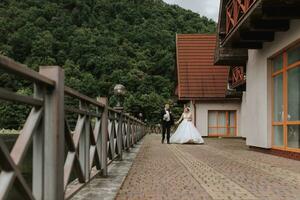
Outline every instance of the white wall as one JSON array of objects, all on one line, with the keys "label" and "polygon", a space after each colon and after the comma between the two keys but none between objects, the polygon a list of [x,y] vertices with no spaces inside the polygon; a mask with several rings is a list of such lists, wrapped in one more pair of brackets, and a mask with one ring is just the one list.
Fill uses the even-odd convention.
[{"label": "white wall", "polygon": [[240,115],[241,117],[240,108],[240,102],[232,103],[214,103],[202,102],[198,102],[195,104],[196,108],[196,126],[197,128],[200,132],[202,136],[208,136],[208,111],[211,110],[236,110],[237,112],[237,134],[238,136],[242,136],[241,131],[241,124]]},{"label": "white wall", "polygon": [[272,128],[271,124],[272,120],[271,105],[271,100],[272,96],[271,93],[272,89],[271,78],[271,69],[268,65],[268,58],[272,56],[276,53],[297,40],[300,39],[300,20],[296,20],[291,22],[289,31],[275,34],[275,39],[273,42],[265,43],[262,50],[249,50],[249,57],[247,65],[247,85],[245,98],[242,105],[242,116],[243,132],[247,138],[246,143],[249,145],[267,148],[271,148],[271,140]]},{"label": "white wall", "polygon": [[246,99],[247,93],[245,92],[243,92],[242,100],[241,104],[240,119],[240,134],[241,136],[246,138],[246,130],[245,132],[247,123],[249,120],[252,121],[250,120],[252,119],[248,119],[247,110],[247,102],[246,104],[247,97]]}]

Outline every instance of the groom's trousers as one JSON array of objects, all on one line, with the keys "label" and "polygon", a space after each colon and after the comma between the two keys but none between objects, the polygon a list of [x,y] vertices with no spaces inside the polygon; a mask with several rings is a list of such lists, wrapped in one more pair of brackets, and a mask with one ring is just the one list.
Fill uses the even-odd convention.
[{"label": "groom's trousers", "polygon": [[166,125],[163,124],[162,127],[162,142],[164,142],[165,138],[165,134],[167,134],[167,141],[169,144],[170,136],[170,126]]}]

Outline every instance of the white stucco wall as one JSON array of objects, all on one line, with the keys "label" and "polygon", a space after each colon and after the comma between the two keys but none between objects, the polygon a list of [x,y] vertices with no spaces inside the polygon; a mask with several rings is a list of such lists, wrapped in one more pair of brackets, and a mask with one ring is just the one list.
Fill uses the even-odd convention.
[{"label": "white stucco wall", "polygon": [[249,50],[249,57],[247,65],[247,84],[246,93],[242,105],[242,112],[243,120],[242,118],[243,129],[242,131],[245,135],[247,139],[246,141],[247,145],[256,146],[266,148],[271,148],[271,138],[272,130],[271,121],[272,123],[271,112],[271,93],[272,89],[271,78],[271,66],[268,67],[268,59],[276,53],[297,40],[300,39],[300,20],[291,21],[291,22],[289,31],[275,34],[275,39],[273,42],[265,43],[262,50]]},{"label": "white stucco wall", "polygon": [[252,121],[250,120],[252,119],[248,119],[247,110],[247,102],[246,104],[247,97],[246,99],[247,93],[245,92],[243,92],[242,100],[241,104],[240,117],[240,135],[241,137],[245,137],[246,139],[246,134],[245,132],[247,123],[249,120]]},{"label": "white stucco wall", "polygon": [[196,126],[197,128],[200,132],[202,136],[208,136],[208,111],[211,110],[236,110],[237,116],[237,134],[238,136],[242,136],[240,128],[241,128],[241,124],[240,115],[241,117],[240,108],[240,102],[232,103],[226,103],[228,102],[220,103],[216,103],[200,102],[196,102],[195,106],[196,108]]}]

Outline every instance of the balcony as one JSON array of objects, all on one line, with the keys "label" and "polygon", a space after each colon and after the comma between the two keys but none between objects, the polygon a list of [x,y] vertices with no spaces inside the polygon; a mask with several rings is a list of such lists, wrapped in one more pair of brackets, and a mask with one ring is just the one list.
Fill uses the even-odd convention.
[{"label": "balcony", "polygon": [[256,1],[257,0],[232,0],[228,2],[226,6],[226,34],[228,34],[243,18],[253,5]]},{"label": "balcony", "polygon": [[[217,50],[215,58],[215,63],[219,65],[222,64],[237,66],[246,64],[248,56],[247,49],[262,49],[264,42],[270,42],[274,41],[276,31],[277,32],[281,32],[289,30],[290,26],[290,21],[293,19],[300,19],[300,0],[221,0],[218,26],[219,46],[217,46]],[[239,58],[234,51],[239,53]]]},{"label": "balcony", "polygon": [[233,88],[234,89],[239,87],[245,84],[246,82],[246,73],[244,71],[244,67],[233,67],[231,70],[231,88]]}]

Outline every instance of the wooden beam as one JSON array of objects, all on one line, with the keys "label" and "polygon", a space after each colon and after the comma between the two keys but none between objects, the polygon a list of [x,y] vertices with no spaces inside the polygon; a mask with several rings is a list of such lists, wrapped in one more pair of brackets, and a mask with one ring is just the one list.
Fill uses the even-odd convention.
[{"label": "wooden beam", "polygon": [[263,47],[263,46],[262,42],[246,42],[242,41],[244,42],[238,41],[240,42],[235,43],[231,46],[233,46],[233,48],[250,49],[262,49]]},{"label": "wooden beam", "polygon": [[250,22],[250,26],[249,30],[252,31],[260,32],[259,31],[265,32],[266,31],[278,32],[285,31],[289,30],[290,26],[290,21],[285,19],[270,20],[258,19],[254,19],[256,20],[252,20],[251,24]]},{"label": "wooden beam", "polygon": [[257,49],[261,48],[261,44],[257,44],[249,43],[247,42],[268,42],[274,40],[274,32],[281,31],[287,31],[290,27],[290,19],[300,19],[300,2],[297,0],[291,0],[287,1],[279,0],[260,0],[255,3],[253,7],[249,10],[232,30],[227,34],[225,38],[222,38],[221,44],[226,47],[230,47],[251,48]]},{"label": "wooden beam", "polygon": [[107,159],[107,149],[108,131],[108,99],[104,97],[99,97],[101,98],[98,98],[99,103],[100,103],[103,105],[105,105],[104,108],[101,119],[101,151],[102,155],[101,156],[102,176],[105,177],[108,175],[107,166],[108,166]]},{"label": "wooden beam", "polygon": [[10,154],[17,167],[20,167],[28,149],[31,143],[34,132],[35,134],[36,129],[39,125],[41,118],[42,118],[43,108],[38,109],[34,108],[32,108],[32,109],[24,125],[24,126],[20,132],[20,134]]},{"label": "wooden beam", "polygon": [[240,30],[244,30],[245,28],[249,26],[250,21],[250,17],[251,17],[254,15],[256,15],[256,12],[261,9],[261,5],[263,0],[256,0],[255,2],[247,12],[247,13],[242,16],[239,20],[238,24],[232,29],[231,30],[221,42],[221,45],[227,47],[232,47],[234,42],[239,40],[240,39],[238,34]]},{"label": "wooden beam", "polygon": [[82,94],[79,92],[69,87],[65,86],[64,89],[64,91],[66,95],[74,97],[79,99],[82,100],[87,101],[85,102],[90,103],[96,106],[104,107],[105,106],[94,99]]},{"label": "wooden beam", "polygon": [[0,174],[0,186],[1,184],[0,191],[0,199],[7,199],[8,194],[13,185],[14,181],[17,187],[17,191],[18,189],[22,195],[22,199],[27,200],[33,200],[35,199],[32,194],[31,191],[22,175],[21,171],[19,169],[9,154],[9,151],[6,146],[2,139],[0,137],[0,154],[1,168],[3,169]]},{"label": "wooden beam", "polygon": [[48,90],[45,95],[44,104],[44,134],[45,138],[44,153],[44,168],[45,175],[44,190],[44,200],[53,199],[64,199],[64,153],[65,149],[64,134],[64,73],[63,69],[57,66],[44,66],[40,68],[40,74],[47,77],[55,82],[55,87],[52,91]]},{"label": "wooden beam", "polygon": [[46,85],[51,87],[55,86],[55,82],[51,80],[46,77],[41,75],[37,72],[31,69],[26,66],[15,61],[5,56],[0,55],[0,69],[2,69],[16,75],[18,75],[28,80],[30,80],[34,82],[38,82]]},{"label": "wooden beam", "polygon": [[10,92],[2,88],[0,88],[0,99],[2,100],[16,102],[33,106],[39,106],[39,107],[43,105],[43,100],[41,99],[35,98],[28,96],[22,95],[12,92]]},{"label": "wooden beam", "polygon": [[274,40],[274,36],[275,36],[274,32],[264,32],[248,31],[244,31],[246,32],[241,32],[240,35],[241,41],[246,41],[263,42],[270,42]]},{"label": "wooden beam", "polygon": [[300,14],[299,9],[300,11],[300,5],[295,3],[294,4],[287,5],[289,4],[277,4],[267,5],[263,4],[262,10],[264,19],[300,19]]},{"label": "wooden beam", "polygon": [[248,59],[248,51],[245,49],[235,49],[228,47],[220,47],[219,42],[220,44],[220,38],[221,37],[217,36],[217,43],[215,51],[214,64],[217,65],[227,65],[232,66],[230,65],[239,66],[245,66]]}]

